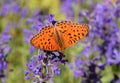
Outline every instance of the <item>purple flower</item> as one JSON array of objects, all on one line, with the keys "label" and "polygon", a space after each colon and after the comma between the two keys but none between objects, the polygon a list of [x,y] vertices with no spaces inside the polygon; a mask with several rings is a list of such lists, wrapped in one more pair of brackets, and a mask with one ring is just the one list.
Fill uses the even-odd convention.
[{"label": "purple flower", "polygon": [[72,20],[74,19],[74,11],[72,6],[73,4],[71,0],[64,0],[66,1],[62,1],[61,9],[62,11],[65,15],[67,19]]},{"label": "purple flower", "polygon": [[5,76],[5,72],[7,68],[7,63],[6,58],[9,54],[11,51],[11,47],[10,49],[9,44],[10,40],[11,42],[12,36],[11,37],[8,33],[9,28],[7,27],[5,28],[4,29],[2,34],[0,34],[0,42],[1,40],[0,45],[0,79],[3,79]]},{"label": "purple flower", "polygon": [[86,57],[86,60],[85,58],[84,60],[85,56],[84,58],[80,57],[81,56],[77,56],[76,55],[75,62],[70,65],[72,65],[72,69],[71,69],[73,72],[73,76],[76,78],[80,78],[81,77],[82,78],[81,81],[83,83],[91,82],[89,83],[93,82],[94,83],[98,82],[101,82],[101,79],[99,79],[103,76],[99,75],[100,71],[96,71],[97,69],[101,70],[101,67],[97,65],[99,64],[96,63],[97,60],[95,58],[90,60],[89,61],[89,57]]},{"label": "purple flower", "polygon": [[58,52],[46,51],[40,51],[40,49],[37,56],[35,56],[31,57],[31,58],[27,65],[28,69],[25,74],[27,80],[33,78],[34,80],[34,82],[38,82],[42,83],[48,81],[50,82],[52,79],[54,75],[59,75],[60,73],[60,69],[58,65],[61,64],[59,63],[65,64],[62,62],[67,61],[63,59],[64,55]]},{"label": "purple flower", "polygon": [[[120,65],[120,50],[119,52],[120,46],[120,41],[118,33],[120,33],[120,29],[117,23],[118,21],[119,23],[120,16],[119,18],[120,9],[118,8],[120,3],[116,2],[119,0],[115,0],[115,3],[111,2],[111,0],[108,0],[103,3],[104,4],[99,3],[93,4],[95,5],[91,8],[90,6],[88,10],[81,9],[79,15],[79,21],[82,22],[87,21],[90,26],[89,31],[88,37],[87,37],[85,41],[86,41],[85,48],[81,51],[81,55],[76,57],[74,62],[72,63],[72,67],[70,64],[70,68],[73,72],[73,76],[77,78],[82,78],[81,81],[83,83],[90,82],[94,83],[99,82],[101,82],[101,79],[102,75],[98,74],[103,71],[105,66]],[[99,72],[96,71],[99,70]]]},{"label": "purple flower", "polygon": [[24,28],[23,31],[25,36],[24,37],[24,42],[26,43],[30,42],[30,40],[35,33],[36,32],[32,32],[31,30]]},{"label": "purple flower", "polygon": [[[94,10],[87,12],[86,13],[87,15],[84,14],[80,16],[84,16],[87,20],[89,24],[92,27],[89,32],[89,37],[94,40],[92,40],[90,41],[93,48],[93,49],[96,48],[94,49],[100,53],[97,55],[103,55],[106,59],[106,63],[108,64],[115,63],[115,64],[120,62],[118,59],[119,59],[119,53],[120,43],[118,33],[120,33],[120,29],[117,24],[116,21],[118,21],[118,18],[120,18],[115,15],[116,12],[120,12],[119,8],[118,10],[119,5],[116,5],[119,3],[116,3],[115,7],[114,5],[114,4],[109,1],[108,1],[104,4],[97,3],[95,7],[94,6]],[[83,53],[87,53],[89,52],[85,52]],[[113,57],[114,55],[114,59]],[[85,11],[84,12],[85,14]],[[99,42],[100,41],[102,42]],[[90,49],[90,46],[89,47]]]},{"label": "purple flower", "polygon": [[114,76],[113,80],[110,81],[110,83],[119,83],[120,81],[120,77],[119,79],[118,75],[114,74]]},{"label": "purple flower", "polygon": [[31,45],[30,50],[30,54],[33,54],[35,50],[35,47]]},{"label": "purple flower", "polygon": [[53,20],[54,22],[54,17],[55,15],[54,14],[50,14],[49,16],[48,23],[52,23]]},{"label": "purple flower", "polygon": [[7,4],[2,5],[2,10],[1,8],[0,14],[1,16],[5,16],[9,13],[10,9],[10,5],[6,3]]},{"label": "purple flower", "polygon": [[[24,38],[24,42],[27,43],[29,43],[31,38],[36,34],[38,33],[38,30],[39,32],[41,28],[45,26],[44,21],[45,19],[48,19],[46,23],[47,24],[53,23],[51,22],[54,20],[54,16],[55,15],[51,14],[47,17],[46,15],[42,15],[40,10],[39,12],[37,11],[36,10],[33,14],[32,18],[27,18],[26,22],[29,24],[30,24],[30,29],[25,29],[27,28],[23,29],[24,34],[25,34]],[[34,51],[35,49],[32,45],[30,48],[30,53],[31,55]],[[44,17],[44,20],[43,19]]]},{"label": "purple flower", "polygon": [[[60,69],[58,65],[61,63],[64,65],[66,65],[64,64],[68,61],[63,59],[64,55],[63,54],[59,52],[49,51],[40,51],[40,49],[37,56],[35,56],[31,57],[31,58],[27,65],[28,69],[25,74],[26,75],[26,79],[31,79],[31,78],[35,79],[33,81],[33,83],[37,83],[38,82],[43,83],[47,81],[50,81],[48,82],[53,83],[52,79],[54,75],[59,75],[60,73]],[[30,29],[24,29],[25,37],[26,38],[24,38],[27,43],[29,43],[32,36],[35,34],[44,26],[45,22],[47,23],[45,24],[51,24],[54,20],[54,15],[52,14],[48,15],[50,16],[44,15],[42,15],[41,11],[38,11],[34,12],[32,17],[27,19],[27,23],[30,24]],[[34,46],[31,46],[30,49],[30,54],[32,54],[33,53],[35,49]]]},{"label": "purple flower", "polygon": [[2,16],[6,16],[6,15],[11,13],[16,14],[14,13],[19,13],[20,9],[20,6],[18,2],[16,1],[12,2],[12,0],[10,1],[4,1],[6,0],[2,1],[3,5],[2,3],[2,9],[0,11],[0,15]]},{"label": "purple flower", "polygon": [[18,2],[14,2],[14,4],[12,6],[12,10],[15,14],[16,13],[20,11],[20,6]]},{"label": "purple flower", "polygon": [[[60,4],[61,10],[65,15],[67,20],[71,20],[72,21],[76,19],[75,17],[77,16],[75,16],[76,14],[75,15],[76,10],[75,9],[77,5],[82,5],[87,1],[83,0],[61,0],[61,6]],[[78,11],[77,10],[77,12],[78,12]]]},{"label": "purple flower", "polygon": [[25,17],[28,12],[27,8],[25,7],[23,7],[20,12],[20,16],[23,17]]}]

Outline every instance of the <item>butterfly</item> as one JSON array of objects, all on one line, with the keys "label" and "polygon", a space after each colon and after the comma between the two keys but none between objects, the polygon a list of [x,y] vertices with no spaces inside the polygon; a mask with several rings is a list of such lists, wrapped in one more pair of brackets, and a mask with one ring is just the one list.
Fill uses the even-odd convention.
[{"label": "butterfly", "polygon": [[88,32],[88,25],[86,24],[81,24],[73,23],[69,21],[64,21],[56,22],[58,21],[54,21],[53,20],[52,25],[46,26],[41,29],[36,35],[32,37],[30,41],[33,46],[40,49],[51,51],[59,51],[64,52],[65,48],[66,48],[75,44],[80,40],[86,36]]}]

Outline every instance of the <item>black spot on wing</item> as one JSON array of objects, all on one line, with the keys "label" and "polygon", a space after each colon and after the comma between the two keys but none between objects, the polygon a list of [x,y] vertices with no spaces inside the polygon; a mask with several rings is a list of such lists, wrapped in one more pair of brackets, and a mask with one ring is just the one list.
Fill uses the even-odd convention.
[{"label": "black spot on wing", "polygon": [[82,33],[81,32],[82,36],[86,35],[83,33]]}]

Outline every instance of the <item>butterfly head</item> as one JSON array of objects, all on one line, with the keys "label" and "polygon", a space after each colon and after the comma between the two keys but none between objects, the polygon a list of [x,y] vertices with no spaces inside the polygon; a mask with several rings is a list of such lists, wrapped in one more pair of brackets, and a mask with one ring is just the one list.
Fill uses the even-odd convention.
[{"label": "butterfly head", "polygon": [[55,25],[57,22],[58,21],[52,21],[52,25]]}]

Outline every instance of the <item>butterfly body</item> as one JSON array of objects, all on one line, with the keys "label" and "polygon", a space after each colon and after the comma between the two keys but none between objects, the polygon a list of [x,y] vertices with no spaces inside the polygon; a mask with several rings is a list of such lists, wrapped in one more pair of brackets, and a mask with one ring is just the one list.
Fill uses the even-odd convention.
[{"label": "butterfly body", "polygon": [[40,32],[34,36],[33,37],[31,40],[31,44],[36,47],[40,49],[52,51],[56,51],[55,50],[63,52],[65,48],[66,48],[76,43],[81,39],[86,36],[86,35],[88,32],[88,25],[86,24],[79,24],[73,23],[69,21],[63,21],[61,22],[57,22],[53,24],[55,25],[46,26],[41,29],[43,30],[40,30]]},{"label": "butterfly body", "polygon": [[62,51],[65,49],[64,44],[63,36],[59,31],[59,29],[58,31],[56,25],[54,28],[54,36],[55,40],[59,47],[58,47],[60,51],[64,52]]}]

